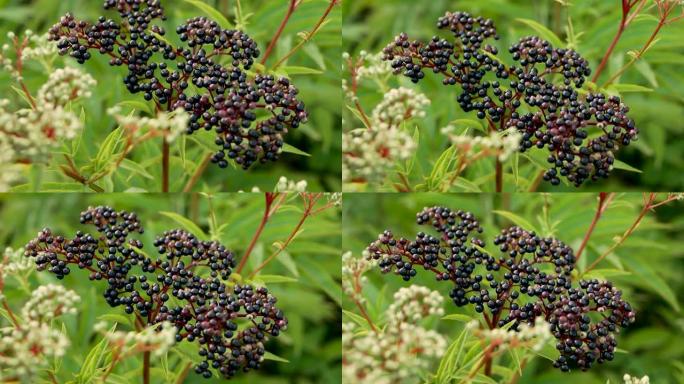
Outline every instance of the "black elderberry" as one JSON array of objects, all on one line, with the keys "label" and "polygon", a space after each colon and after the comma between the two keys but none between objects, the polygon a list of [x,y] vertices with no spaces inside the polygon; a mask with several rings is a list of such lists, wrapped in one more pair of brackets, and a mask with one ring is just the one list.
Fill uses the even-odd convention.
[{"label": "black elderberry", "polygon": [[[424,232],[418,232],[414,240],[396,237],[389,231],[384,232],[367,247],[367,258],[377,261],[382,272],[399,274],[406,281],[417,275],[419,269],[432,272],[437,280],[452,283],[449,295],[454,304],[459,307],[471,305],[477,313],[486,313],[490,327],[502,327],[512,322],[511,329],[517,330],[522,323],[533,325],[539,316],[551,324],[551,331],[556,339],[560,357],[554,365],[565,372],[573,368],[588,369],[594,364],[612,360],[617,343],[614,334],[634,322],[635,312],[610,282],[580,281],[579,288],[574,287],[571,280],[576,260],[572,248],[555,238],[546,238],[518,227],[505,228],[493,241],[501,255],[496,257],[485,250],[485,242],[477,237],[483,230],[479,222],[472,213],[441,207],[430,207],[417,213],[417,224],[430,226],[439,235],[433,236]],[[591,313],[600,313],[602,320],[596,322],[591,319]]]},{"label": "black elderberry", "polygon": [[134,233],[143,234],[143,229],[137,214],[102,206],[88,209],[80,214],[80,223],[94,226],[99,234],[95,236],[78,231],[72,240],[55,235],[48,229],[44,229],[25,246],[25,256],[33,258],[39,270],[47,270],[61,279],[70,273],[69,265],[90,271],[89,280],[106,282],[107,286],[103,294],[105,300],[111,307],[123,307],[124,312],[135,315],[143,323],[151,325],[167,321],[177,328],[176,341],[199,342],[199,354],[204,360],[195,367],[195,371],[205,377],[212,377],[212,368],[228,379],[239,372],[259,368],[265,354],[264,343],[269,336],[278,336],[287,326],[287,320],[281,310],[276,307],[277,300],[266,289],[243,285],[228,286],[226,282],[236,264],[234,254],[217,241],[202,241],[188,232],[178,229],[164,232],[154,240],[154,244],[160,256],[153,259],[144,253],[142,240],[131,238]]},{"label": "black elderberry", "polygon": [[[95,24],[79,20],[69,13],[50,29],[48,38],[56,43],[60,54],[69,55],[82,64],[92,57],[91,51],[108,56],[112,66],[125,66],[128,72],[123,81],[129,93],[140,94],[145,100],[154,102],[157,110],[173,110],[181,108],[191,115],[187,131],[188,135],[200,130],[214,131],[219,149],[210,160],[222,168],[227,168],[229,158],[246,170],[256,162],[276,161],[282,152],[285,134],[307,121],[308,117],[304,104],[297,99],[298,90],[288,79],[262,75],[251,75],[247,73],[260,53],[257,43],[242,31],[222,29],[216,22],[203,17],[190,18],[175,30],[185,47],[171,45],[164,37],[165,30],[153,22],[166,20],[164,10],[159,0],[105,0],[104,8],[118,11],[119,22],[101,16]],[[229,58],[230,64],[223,64],[223,58]]]},{"label": "black elderberry", "polygon": [[[402,74],[417,83],[429,72],[442,74],[444,85],[459,85],[460,91],[456,100],[465,112],[474,112],[479,119],[486,119],[491,130],[517,129],[523,135],[519,150],[523,152],[534,148],[548,148],[550,168],[542,177],[551,184],[559,185],[562,176],[577,187],[586,181],[607,178],[613,169],[615,153],[622,147],[636,140],[638,132],[633,121],[626,116],[630,109],[617,98],[598,94],[578,92],[591,72],[588,62],[578,53],[570,49],[554,48],[549,42],[534,36],[524,37],[510,47],[509,52],[516,65],[507,66],[497,58],[498,49],[486,42],[499,39],[493,21],[461,12],[449,13],[438,20],[437,28],[450,30],[454,38],[453,43],[436,36],[426,43],[411,39],[403,32],[383,49],[383,59],[390,62],[395,74]],[[601,136],[589,138],[589,129],[596,131]]]}]

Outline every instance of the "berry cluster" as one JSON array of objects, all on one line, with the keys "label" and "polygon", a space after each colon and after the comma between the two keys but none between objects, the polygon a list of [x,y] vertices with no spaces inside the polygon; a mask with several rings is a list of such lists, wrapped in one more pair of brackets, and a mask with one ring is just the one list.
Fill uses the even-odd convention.
[{"label": "berry cluster", "polygon": [[[253,75],[247,73],[260,53],[255,41],[241,31],[222,29],[216,22],[203,17],[191,18],[175,30],[185,47],[175,47],[164,39],[165,30],[152,22],[166,18],[159,0],[105,0],[104,9],[117,9],[121,22],[101,17],[93,24],[79,20],[69,13],[49,30],[49,40],[56,41],[60,54],[69,55],[82,64],[90,59],[92,50],[110,57],[110,66],[126,66],[128,72],[123,81],[129,92],[143,95],[144,99],[155,103],[157,110],[174,110],[182,108],[192,115],[187,128],[188,135],[202,129],[215,132],[218,149],[211,161],[226,169],[230,158],[247,170],[253,163],[277,160],[284,144],[283,137],[292,129],[307,121],[308,116],[303,102],[297,100],[298,90],[288,79],[259,74]],[[226,56],[231,64],[221,63]]]},{"label": "berry cluster", "polygon": [[[554,185],[559,185],[561,175],[578,187],[588,180],[595,181],[608,176],[613,167],[615,152],[637,138],[638,131],[633,121],[626,116],[630,109],[617,97],[607,97],[601,94],[579,92],[591,70],[587,61],[571,49],[554,48],[549,42],[534,36],[523,38],[508,49],[516,65],[506,66],[498,57],[498,48],[485,43],[490,39],[499,40],[492,20],[474,17],[464,12],[448,13],[438,21],[437,28],[450,30],[454,36],[453,42],[435,36],[427,43],[410,39],[404,32],[383,50],[383,59],[390,62],[395,74],[402,74],[416,83],[423,79],[427,70],[442,75],[444,85],[460,85],[461,92],[456,99],[465,112],[475,111],[478,118],[487,121],[492,132],[515,128],[524,136],[519,150],[523,152],[533,147],[548,149],[550,167],[544,175],[544,179]],[[591,128],[598,134],[589,139]]]},{"label": "berry cluster", "polygon": [[[513,322],[511,329],[516,330],[523,324],[533,325],[539,317],[551,324],[553,334],[558,341],[556,346],[561,355],[554,365],[566,372],[573,366],[585,370],[594,364],[611,360],[616,346],[614,334],[635,321],[635,312],[621,297],[621,293],[608,282],[580,281],[578,289],[572,286],[571,275],[576,263],[572,248],[554,238],[544,238],[518,227],[512,227],[504,230],[492,241],[502,254],[498,258],[484,250],[485,242],[476,236],[483,231],[478,220],[469,212],[455,211],[442,207],[431,207],[417,213],[417,224],[431,226],[439,235],[433,236],[420,231],[414,240],[396,237],[389,231],[385,231],[367,249],[368,258],[376,261],[384,273],[394,272],[407,281],[417,275],[417,268],[433,272],[438,281],[448,281],[454,286],[448,294],[456,306],[472,305],[477,312],[484,313],[490,328],[499,328]],[[590,315],[602,316],[597,323]]]},{"label": "berry cluster", "polygon": [[229,286],[225,283],[235,266],[234,254],[216,241],[202,241],[186,231],[177,229],[164,232],[153,241],[160,257],[150,258],[142,251],[143,242],[129,237],[135,233],[144,233],[137,214],[104,207],[95,207],[84,211],[80,218],[81,223],[93,225],[99,234],[95,236],[78,231],[73,239],[66,239],[45,228],[25,246],[25,256],[33,258],[39,270],[48,270],[61,279],[70,273],[69,265],[88,270],[90,280],[107,282],[104,298],[111,307],[123,306],[126,313],[135,314],[140,323],[152,325],[168,322],[177,328],[176,341],[197,341],[200,346],[199,353],[205,361],[196,366],[196,372],[206,377],[211,377],[213,368],[229,379],[238,372],[258,368],[265,354],[264,343],[268,336],[276,336],[287,327],[287,320],[266,288],[254,288],[248,285]]}]

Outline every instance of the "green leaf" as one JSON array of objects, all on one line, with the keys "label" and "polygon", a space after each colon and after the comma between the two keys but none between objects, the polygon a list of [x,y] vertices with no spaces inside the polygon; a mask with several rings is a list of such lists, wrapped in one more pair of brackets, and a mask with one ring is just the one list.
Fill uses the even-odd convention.
[{"label": "green leaf", "polygon": [[655,293],[661,296],[675,311],[679,312],[680,310],[679,304],[675,293],[661,276],[653,269],[649,263],[633,257],[621,257],[621,259],[627,268],[633,272],[638,277],[638,281],[650,288]]},{"label": "green leaf", "polygon": [[584,279],[592,279],[594,278],[604,280],[611,277],[618,276],[622,276],[631,275],[631,273],[627,271],[616,269],[612,269],[609,268],[605,269],[594,269],[588,272],[581,277]]},{"label": "green leaf", "polygon": [[197,0],[184,0],[185,2],[194,6],[202,11],[219,23],[220,26],[226,29],[232,29],[232,25],[224,15],[221,12],[209,5],[201,1]]},{"label": "green leaf", "polygon": [[642,171],[619,160],[615,159],[614,162],[613,167],[614,169],[618,169],[630,172],[641,173],[642,173]]},{"label": "green leaf", "polygon": [[308,157],[312,156],[311,155],[287,143],[284,143],[282,150],[282,151],[286,153],[290,153]]},{"label": "green leaf", "polygon": [[473,320],[474,319],[470,316],[462,314],[450,314],[443,317],[442,316],[442,320],[452,320],[467,323]]},{"label": "green leaf", "polygon": [[522,228],[527,230],[531,230],[539,233],[539,231],[527,220],[509,211],[495,210],[494,213],[503,217],[509,220],[518,226]]},{"label": "green leaf", "polygon": [[298,258],[300,271],[316,286],[322,290],[339,305],[341,305],[342,290],[340,285],[333,278],[328,270],[321,265],[305,258]]},{"label": "green leaf", "polygon": [[137,100],[126,100],[121,102],[117,103],[118,106],[122,106],[131,108],[131,109],[143,112],[145,112],[151,115],[153,114],[153,110],[151,106],[147,103],[142,102]]},{"label": "green leaf", "polygon": [[127,317],[120,314],[104,314],[100,316],[99,315],[98,320],[103,321],[115,323],[125,325],[131,327],[135,326],[134,325],[130,318]]},{"label": "green leaf", "polygon": [[141,165],[129,159],[125,159],[120,164],[121,168],[128,170],[135,174],[138,174],[143,177],[154,181],[154,177]]},{"label": "green leaf", "polygon": [[298,279],[292,277],[279,275],[258,275],[254,277],[255,281],[261,282],[265,284],[278,283],[293,283],[298,282]]},{"label": "green leaf", "polygon": [[468,330],[463,330],[452,344],[448,348],[441,360],[436,375],[436,382],[441,383],[448,383],[452,375],[459,366],[459,363],[463,354],[464,347],[467,340]]},{"label": "green leaf", "polygon": [[472,128],[487,134],[488,132],[487,130],[482,123],[483,122],[473,119],[455,119],[450,122],[449,125],[452,125],[457,127],[461,126],[464,126],[468,128]]},{"label": "green leaf", "polygon": [[611,90],[615,91],[619,93],[642,92],[653,92],[653,89],[639,85],[633,84],[613,84],[609,86],[608,85],[607,90]]},{"label": "green leaf", "polygon": [[517,18],[516,21],[520,22],[528,26],[533,29],[542,37],[550,42],[554,47],[558,48],[562,48],[566,45],[563,44],[561,39],[552,31],[543,25],[534,20],[521,18]]},{"label": "green leaf", "polygon": [[264,360],[269,360],[284,363],[289,363],[289,360],[285,359],[274,354],[270,352],[266,351],[265,352],[264,357],[263,355]]},{"label": "green leaf", "polygon": [[654,71],[648,61],[644,60],[640,60],[635,63],[635,67],[646,79],[652,87],[659,87],[658,82]]},{"label": "green leaf", "polygon": [[163,211],[159,213],[169,218],[180,224],[183,228],[196,236],[201,240],[205,241],[209,240],[209,236],[196,224],[183,216],[178,214],[174,212]]},{"label": "green leaf", "polygon": [[302,66],[284,66],[278,70],[285,72],[288,76],[297,75],[315,75],[322,74],[323,71],[315,69]]},{"label": "green leaf", "polygon": [[303,47],[303,51],[319,66],[322,71],[327,69],[325,62],[325,58],[316,44],[308,44]]},{"label": "green leaf", "polygon": [[342,309],[343,315],[347,316],[348,317],[357,324],[365,329],[369,329],[369,325],[367,320],[361,316],[348,310]]},{"label": "green leaf", "polygon": [[[83,361],[80,371],[76,376],[77,383],[81,383],[84,384],[93,382],[95,377],[96,377],[98,368],[102,365],[103,360],[105,360],[110,353],[108,349],[109,344],[106,338],[102,338],[96,345],[92,347]],[[116,325],[113,325],[108,332],[112,332],[116,329]]]}]

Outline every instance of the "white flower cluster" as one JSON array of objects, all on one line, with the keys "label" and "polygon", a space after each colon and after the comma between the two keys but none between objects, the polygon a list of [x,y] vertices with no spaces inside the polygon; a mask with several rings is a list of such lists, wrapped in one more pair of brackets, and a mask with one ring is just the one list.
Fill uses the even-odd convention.
[{"label": "white flower cluster", "polygon": [[29,39],[30,45],[22,50],[21,58],[23,61],[49,59],[55,57],[58,53],[57,45],[52,42],[48,41],[48,34],[37,35],[30,30],[25,30],[24,36]]},{"label": "white flower cluster", "polygon": [[118,124],[135,137],[141,137],[147,130],[163,132],[168,142],[174,142],[179,136],[187,131],[188,124],[190,116],[185,110],[179,109],[169,112],[159,112],[156,117],[152,118],[132,115],[121,115],[121,107],[113,107],[108,110],[108,114],[115,118]]},{"label": "white flower cluster", "polygon": [[[383,53],[371,54],[366,51],[360,51],[358,58],[353,59],[350,54],[346,52],[342,54],[343,63],[349,63],[352,60],[352,65],[356,66],[355,71],[356,81],[359,82],[365,79],[381,79],[392,74],[392,68],[390,62],[382,60]],[[342,84],[343,90],[347,97],[355,101],[356,97],[350,88],[347,80],[343,79]],[[344,65],[346,64],[343,64],[343,70],[345,70]]]},{"label": "white flower cluster", "polygon": [[73,291],[69,290],[60,285],[49,284],[41,286],[32,292],[31,298],[25,303],[22,309],[22,317],[28,320],[48,323],[55,318],[65,314],[75,314],[77,310],[76,306],[81,298]]},{"label": "white flower cluster", "polygon": [[69,345],[69,339],[58,330],[53,329],[47,324],[36,321],[29,321],[18,328],[12,327],[0,328],[0,381],[11,379],[24,383],[36,382],[31,379],[42,369],[46,366],[47,361],[64,356]]},{"label": "white flower cluster", "polygon": [[378,77],[386,76],[392,74],[393,70],[391,66],[391,62],[382,59],[383,55],[382,52],[371,54],[366,51],[360,51],[359,56],[363,61],[364,65],[359,68],[357,72],[359,79]]},{"label": "white flower cluster", "polygon": [[443,314],[441,295],[424,287],[412,286],[395,293],[395,303],[386,311],[387,323],[378,333],[365,331],[356,333],[353,324],[343,324],[343,382],[377,384],[416,383],[420,382],[420,371],[428,368],[433,359],[440,357],[446,349],[446,340],[437,332],[423,328],[415,322],[430,316]]},{"label": "white flower cluster", "polygon": [[364,257],[354,257],[351,251],[343,253],[342,258],[342,285],[344,293],[354,300],[360,303],[365,303],[365,297],[359,292],[361,287],[367,282],[367,278],[363,274],[372,267],[373,262],[368,260]]},{"label": "white flower cluster", "polygon": [[[274,189],[274,192],[285,193],[297,193],[306,192],[309,183],[305,180],[296,181],[287,179],[285,176],[281,176],[278,181]],[[255,193],[260,193],[262,192],[259,187],[255,186],[249,191]],[[243,190],[238,192],[244,192]]]},{"label": "white flower cluster", "polygon": [[71,100],[82,98],[87,98],[91,96],[91,89],[96,85],[96,81],[88,74],[82,72],[75,68],[68,67],[55,70],[50,76],[47,82],[42,85],[38,92],[37,96],[40,103],[47,103],[59,106],[64,106]]},{"label": "white flower cluster", "polygon": [[388,316],[390,323],[403,323],[416,324],[421,320],[429,316],[444,316],[444,311],[442,307],[443,302],[443,298],[440,293],[421,286],[412,285],[399,289],[394,295],[394,301],[387,310]]},{"label": "white flower cluster", "polygon": [[307,188],[308,184],[306,180],[301,180],[296,182],[292,180],[289,180],[283,176],[279,178],[274,191],[279,192],[305,192]]},{"label": "white flower cluster", "polygon": [[[23,321],[19,324],[0,329],[0,381],[11,378],[23,382],[33,382],[33,377],[53,359],[64,356],[69,345],[69,339],[60,331],[51,327],[51,321],[60,315],[76,313],[75,305],[80,299],[73,291],[69,291],[60,286],[54,285],[47,285],[39,288],[34,291],[31,298],[25,303],[21,311]],[[7,252],[15,254],[19,251],[6,251],[5,262],[13,256],[7,256]]]},{"label": "white flower cluster", "polygon": [[395,166],[396,162],[409,159],[417,146],[411,136],[407,133],[399,129],[379,130],[357,129],[344,134],[342,143],[344,155],[342,173],[344,182],[364,181],[373,184],[382,182],[388,172]]},{"label": "white flower cluster", "polygon": [[34,263],[28,258],[23,256],[24,252],[23,247],[16,250],[7,247],[0,258],[0,301],[5,299],[3,292],[4,280],[9,276],[17,278],[27,278],[24,274],[25,272],[34,270]]},{"label": "white flower cluster", "polygon": [[408,133],[401,129],[401,123],[413,118],[419,118],[425,116],[424,108],[431,103],[424,95],[407,88],[400,88],[390,90],[372,112],[370,120],[371,127],[352,130],[343,135],[343,182],[364,181],[370,183],[379,183],[386,177],[386,173],[394,167],[397,162],[409,159],[416,148],[416,144]]},{"label": "white flower cluster", "polygon": [[0,69],[1,69],[9,73],[13,76],[15,76],[16,72],[11,59],[10,58],[8,53],[10,49],[10,44],[3,44],[0,50]]},{"label": "white flower cluster", "polygon": [[535,351],[540,351],[553,336],[551,333],[550,326],[544,319],[537,317],[533,326],[526,324],[519,325],[519,331],[508,330],[499,328],[489,329],[481,329],[478,322],[474,320],[466,324],[466,328],[472,331],[475,336],[481,339],[488,340],[497,340],[500,344],[500,348],[513,348],[523,346],[528,347]]},{"label": "white flower cluster", "polygon": [[650,380],[648,376],[645,376],[641,378],[633,377],[628,374],[623,375],[624,384],[650,384]]},{"label": "white flower cluster", "polygon": [[496,155],[500,161],[506,161],[508,158],[519,150],[520,142],[523,135],[513,128],[507,130],[501,133],[494,132],[487,136],[475,136],[454,134],[455,127],[451,126],[442,128],[442,133],[448,136],[452,144],[467,152],[474,151],[485,151],[490,152]]},{"label": "white flower cluster", "polygon": [[5,249],[2,263],[0,266],[0,279],[3,273],[5,274],[14,275],[26,272],[34,269],[35,263],[31,259],[24,256],[24,248],[15,249],[9,248]]},{"label": "white flower cluster", "polygon": [[165,322],[153,325],[146,328],[139,332],[109,331],[107,322],[100,322],[95,325],[94,330],[103,334],[110,344],[110,345],[119,349],[119,353],[125,355],[138,352],[151,351],[153,356],[159,357],[167,353],[170,348],[175,344],[175,338],[177,331],[176,327],[169,322]]},{"label": "white flower cluster", "polygon": [[22,168],[20,163],[43,163],[48,161],[52,150],[59,145],[60,140],[70,140],[75,138],[82,129],[83,125],[79,117],[69,109],[68,103],[78,98],[89,97],[89,88],[94,87],[95,81],[91,76],[73,68],[58,69],[51,73],[46,83],[41,87],[35,100],[35,107],[16,110],[9,108],[10,102],[0,98],[0,165],[4,168],[0,180],[0,191],[5,191],[21,177]]},{"label": "white flower cluster", "polygon": [[374,130],[390,129],[398,126],[402,122],[415,117],[420,118],[425,117],[425,108],[430,105],[430,100],[423,94],[408,88],[401,87],[393,89],[386,93],[382,100],[374,109],[372,113],[371,120]]}]

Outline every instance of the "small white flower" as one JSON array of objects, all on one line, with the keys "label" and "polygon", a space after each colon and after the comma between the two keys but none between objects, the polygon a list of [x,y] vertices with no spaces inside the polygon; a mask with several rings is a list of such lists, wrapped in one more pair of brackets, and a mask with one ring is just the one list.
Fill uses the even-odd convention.
[{"label": "small white flower", "polygon": [[468,152],[483,151],[488,151],[497,156],[500,161],[505,161],[511,156],[519,150],[520,142],[523,136],[517,130],[511,128],[503,132],[493,132],[488,136],[482,136],[460,135],[454,133],[456,127],[448,126],[441,129],[442,133],[448,136],[452,144]]},{"label": "small white flower", "polygon": [[32,292],[31,298],[25,303],[22,309],[22,317],[29,320],[47,323],[55,318],[65,314],[75,314],[77,311],[76,305],[80,301],[80,297],[73,291],[65,289],[62,285],[47,284],[49,285],[42,285]]}]

